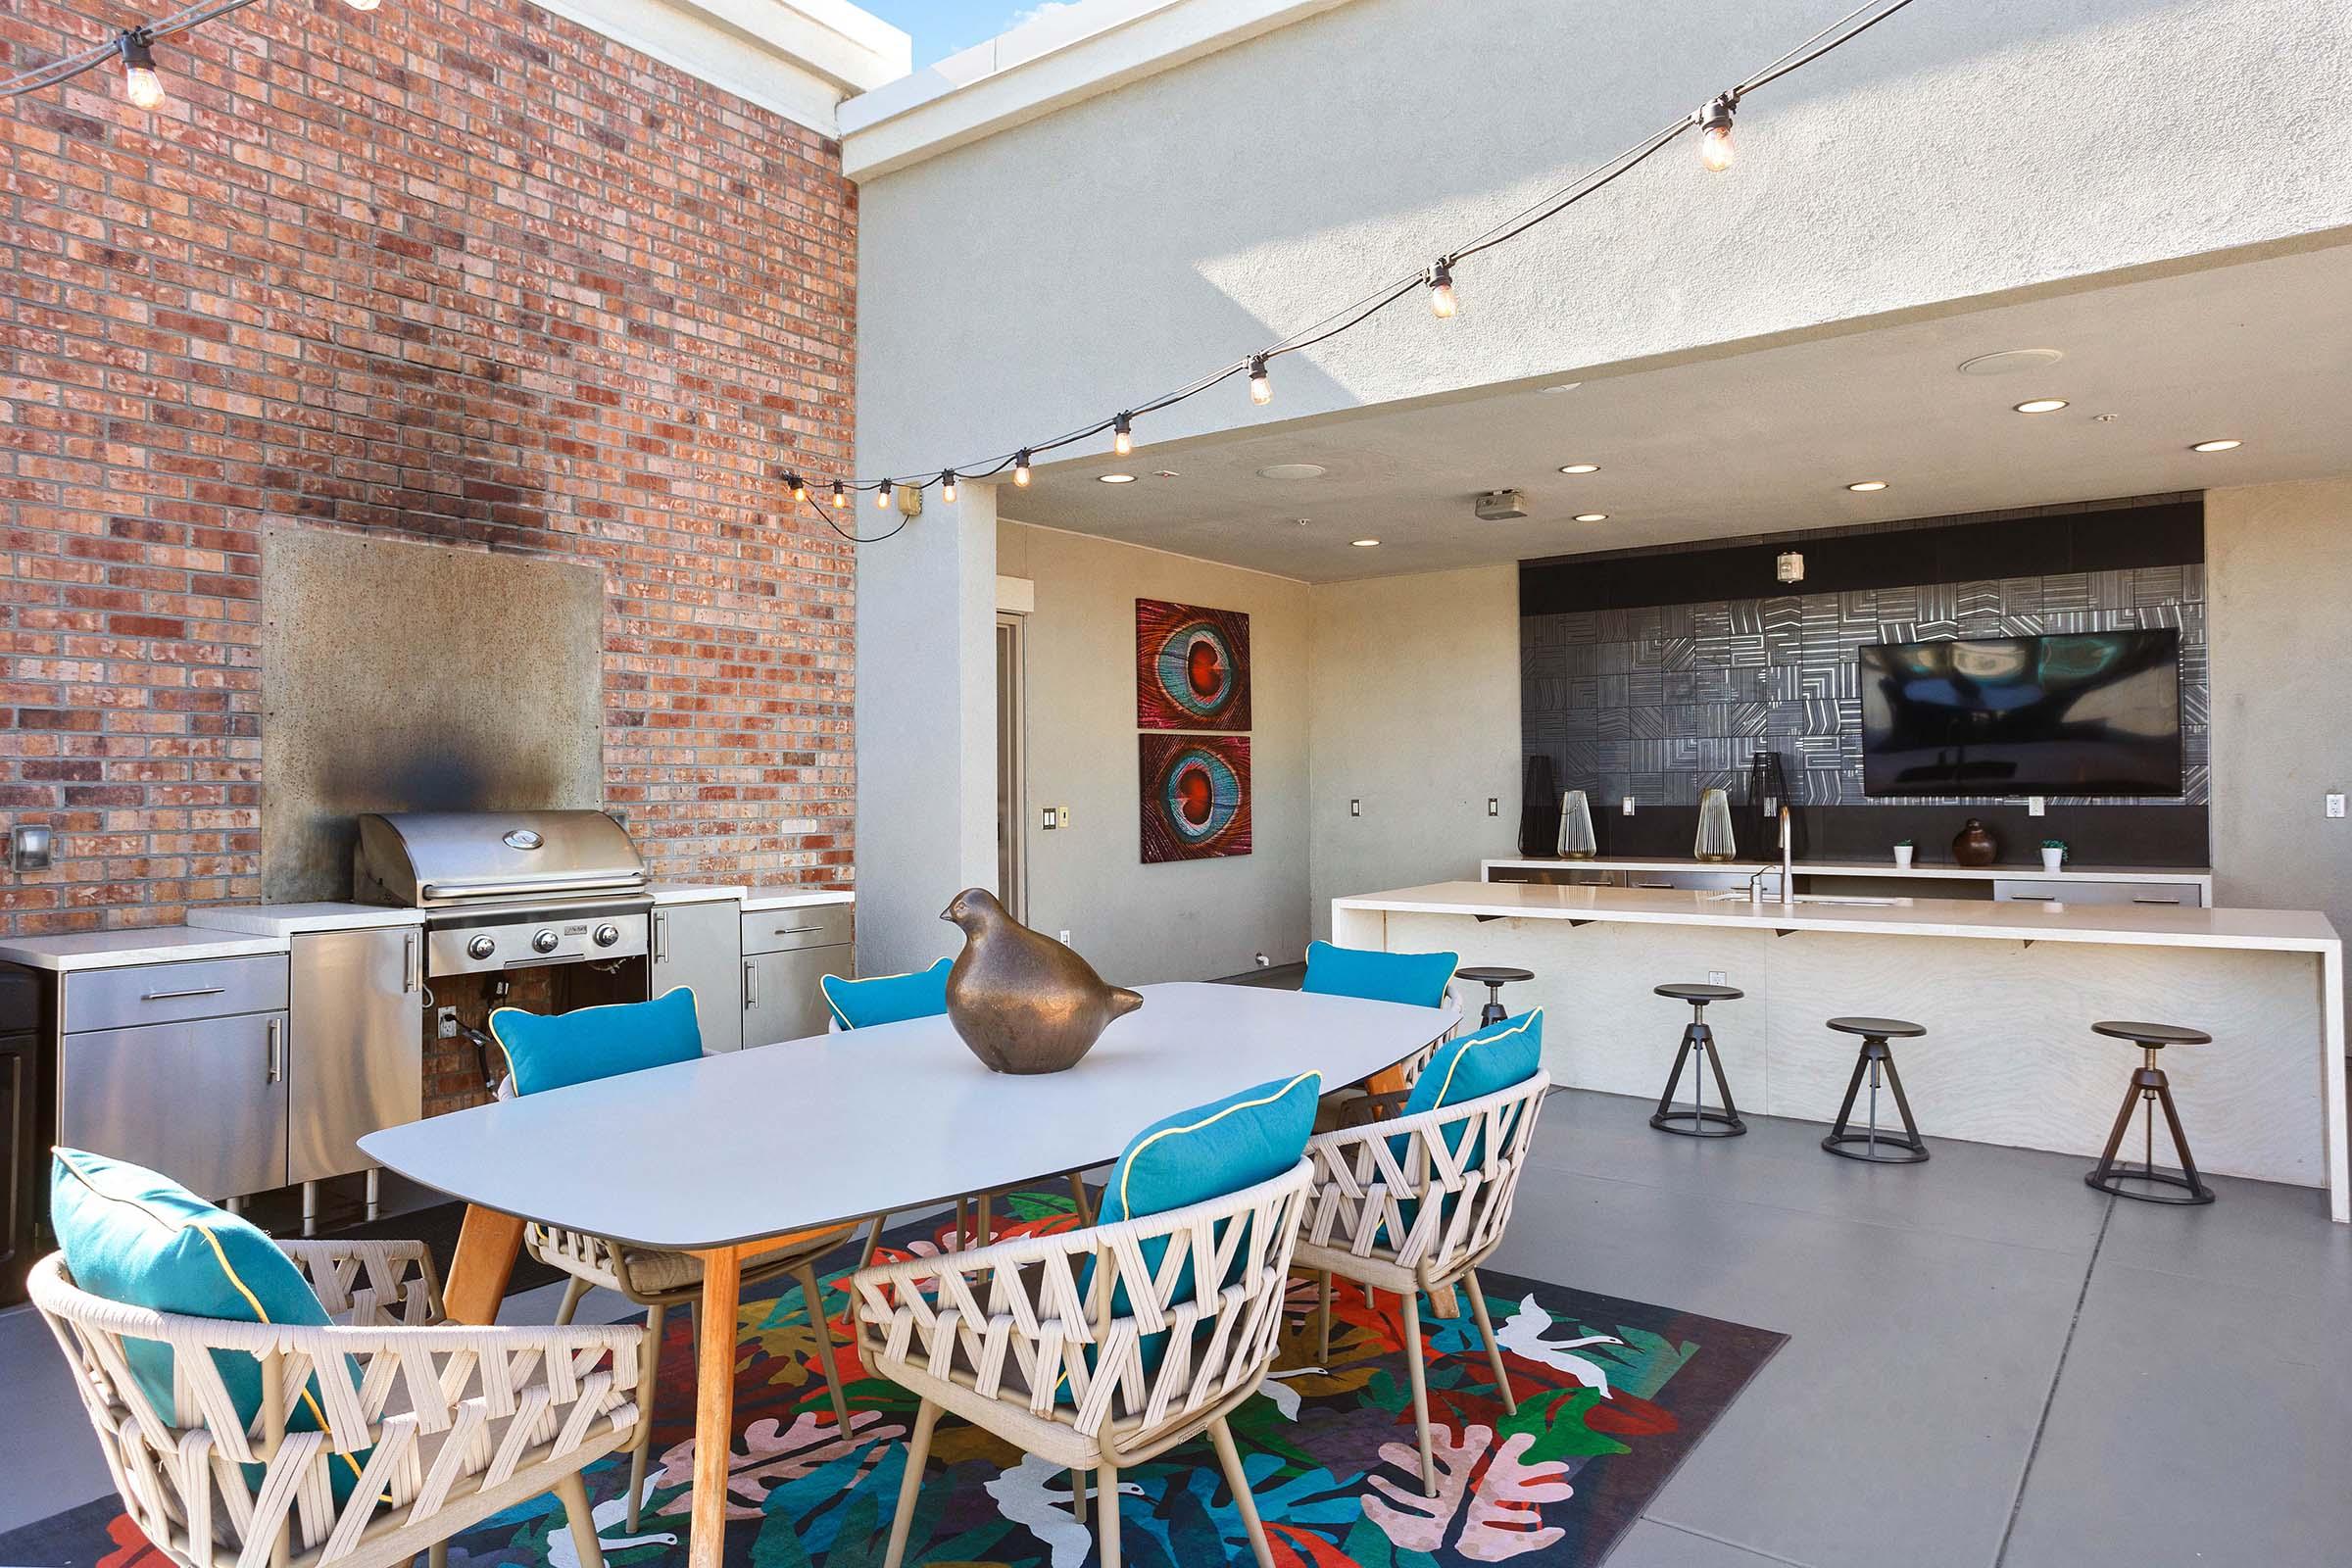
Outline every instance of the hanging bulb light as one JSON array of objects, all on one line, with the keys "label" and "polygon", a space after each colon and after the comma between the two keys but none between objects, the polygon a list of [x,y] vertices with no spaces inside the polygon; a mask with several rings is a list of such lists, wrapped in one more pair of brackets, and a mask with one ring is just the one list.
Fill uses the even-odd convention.
[{"label": "hanging bulb light", "polygon": [[877,489],[875,503],[878,510],[888,510],[893,503],[893,485],[891,480],[887,478],[881,480]]},{"label": "hanging bulb light", "polygon": [[1122,412],[1114,418],[1114,452],[1123,458],[1133,452],[1132,414]]},{"label": "hanging bulb light", "polygon": [[1710,172],[1721,172],[1729,170],[1734,162],[1733,126],[1737,101],[1736,95],[1728,92],[1719,95],[1691,118],[1701,127],[1700,159],[1702,166]]},{"label": "hanging bulb light", "polygon": [[953,469],[942,471],[940,478],[942,501],[949,504],[955,504],[957,494],[957,476]]},{"label": "hanging bulb light", "polygon": [[1429,300],[1433,316],[1441,319],[1453,318],[1458,313],[1459,305],[1450,271],[1450,258],[1440,258],[1430,269],[1428,279],[1430,291]]},{"label": "hanging bulb light", "polygon": [[786,478],[792,500],[797,503],[805,501],[807,494],[806,487],[800,475],[796,473],[787,473]]},{"label": "hanging bulb light", "polygon": [[1265,353],[1250,357],[1249,372],[1250,393],[1252,403],[1261,406],[1269,404],[1273,395]]},{"label": "hanging bulb light", "polygon": [[168,95],[156,69],[148,36],[143,30],[135,31],[126,30],[119,36],[118,46],[124,70],[126,95],[130,103],[141,110],[156,111],[166,103]]},{"label": "hanging bulb light", "polygon": [[837,510],[846,507],[848,499],[844,484],[838,478],[833,484],[830,499],[831,506]]},{"label": "hanging bulb light", "polygon": [[371,12],[376,9],[381,0],[344,0],[350,9],[360,12]]},{"label": "hanging bulb light", "polygon": [[1029,449],[1023,448],[1016,453],[1013,473],[1013,481],[1016,487],[1028,487],[1031,477],[1030,464],[1031,454]]}]

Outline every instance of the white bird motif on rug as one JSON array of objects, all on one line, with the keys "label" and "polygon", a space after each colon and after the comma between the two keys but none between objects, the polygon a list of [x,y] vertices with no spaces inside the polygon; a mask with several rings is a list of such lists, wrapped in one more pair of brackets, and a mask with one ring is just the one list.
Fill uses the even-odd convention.
[{"label": "white bird motif on rug", "polygon": [[1594,1335],[1561,1341],[1545,1340],[1543,1333],[1553,1324],[1550,1316],[1532,1294],[1523,1298],[1514,1314],[1496,1331],[1496,1341],[1504,1348],[1523,1357],[1566,1373],[1587,1388],[1596,1391],[1605,1398],[1611,1396],[1606,1371],[1592,1360],[1567,1353],[1570,1349],[1597,1344],[1621,1345],[1625,1342],[1612,1336]]}]

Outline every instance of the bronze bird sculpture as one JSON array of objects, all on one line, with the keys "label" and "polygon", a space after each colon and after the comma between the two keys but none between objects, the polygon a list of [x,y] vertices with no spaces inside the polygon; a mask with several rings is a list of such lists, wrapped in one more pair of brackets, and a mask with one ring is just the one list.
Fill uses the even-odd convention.
[{"label": "bronze bird sculpture", "polygon": [[1055,1073],[1077,1064],[1111,1021],[1142,1006],[1144,999],[1134,990],[1108,986],[1076,952],[1016,922],[989,891],[973,887],[957,894],[941,916],[963,931],[966,943],[951,968],[946,991],[948,1016],[966,1046],[993,1071],[1020,1074]]}]

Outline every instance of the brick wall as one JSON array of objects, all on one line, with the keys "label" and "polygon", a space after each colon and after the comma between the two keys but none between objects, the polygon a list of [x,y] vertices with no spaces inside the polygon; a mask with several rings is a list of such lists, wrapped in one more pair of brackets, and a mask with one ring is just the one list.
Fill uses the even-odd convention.
[{"label": "brick wall", "polygon": [[[0,105],[0,820],[54,823],[62,853],[51,872],[0,875],[0,933],[170,922],[188,905],[259,891],[259,553],[262,527],[291,522],[593,562],[606,572],[607,792],[660,874],[839,883],[852,854],[852,552],[815,517],[786,515],[778,471],[833,472],[851,451],[856,204],[833,143],[519,0],[390,0],[370,15],[323,0],[269,0],[156,47],[172,101],[155,116],[128,107],[113,69]],[[43,63],[145,13],[31,1],[0,16],[0,65]]]}]

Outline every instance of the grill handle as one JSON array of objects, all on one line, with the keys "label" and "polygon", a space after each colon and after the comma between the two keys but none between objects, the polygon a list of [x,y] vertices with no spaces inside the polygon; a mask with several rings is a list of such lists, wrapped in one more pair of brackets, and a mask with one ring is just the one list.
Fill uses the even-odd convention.
[{"label": "grill handle", "polygon": [[420,884],[419,895],[426,899],[530,896],[563,892],[641,889],[648,879],[643,871],[614,874],[606,872],[509,880],[430,881]]}]

